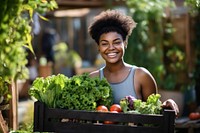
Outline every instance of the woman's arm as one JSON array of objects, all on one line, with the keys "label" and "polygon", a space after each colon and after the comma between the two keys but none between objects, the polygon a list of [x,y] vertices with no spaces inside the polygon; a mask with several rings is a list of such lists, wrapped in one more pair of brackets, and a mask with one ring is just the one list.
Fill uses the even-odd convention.
[{"label": "woman's arm", "polygon": [[142,67],[138,67],[135,72],[134,82],[136,93],[137,91],[137,96],[144,101],[146,101],[149,95],[154,94],[152,93],[156,94],[157,92],[157,85],[154,78],[153,77],[150,72],[146,69]]},{"label": "woman's arm", "polygon": [[[154,93],[158,93],[157,89],[157,85],[155,80],[151,74],[147,69],[143,68],[142,69],[141,67],[136,70],[135,77],[134,81],[136,81],[135,85],[136,87],[136,92],[138,89],[141,93],[141,99],[145,101],[147,100],[148,96]],[[167,100],[163,102],[163,106],[161,107],[166,108],[170,108],[174,110],[176,115],[177,116],[179,112],[179,110],[178,106],[175,102],[174,100],[170,99]]]}]

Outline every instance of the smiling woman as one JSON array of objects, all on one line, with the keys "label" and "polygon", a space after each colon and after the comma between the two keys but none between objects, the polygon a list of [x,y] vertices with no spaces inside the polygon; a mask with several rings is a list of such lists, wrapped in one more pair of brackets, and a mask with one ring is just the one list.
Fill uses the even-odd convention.
[{"label": "smiling woman", "polygon": [[[90,75],[92,77],[99,77],[102,79],[104,76],[110,84],[112,88],[114,100],[114,104],[119,104],[120,100],[126,96],[131,95],[145,102],[149,96],[158,92],[156,82],[154,78],[148,70],[144,68],[129,64],[124,61],[124,57],[125,49],[127,48],[128,44],[127,44],[129,36],[131,35],[132,31],[136,26],[136,24],[132,18],[128,16],[117,10],[108,10],[104,11],[95,17],[93,22],[91,24],[88,29],[89,33],[96,43],[100,54],[106,62],[105,66],[96,71],[91,72]],[[179,112],[178,108],[175,102],[169,99],[168,102],[163,102],[164,107],[169,107],[175,110],[176,114]]]}]

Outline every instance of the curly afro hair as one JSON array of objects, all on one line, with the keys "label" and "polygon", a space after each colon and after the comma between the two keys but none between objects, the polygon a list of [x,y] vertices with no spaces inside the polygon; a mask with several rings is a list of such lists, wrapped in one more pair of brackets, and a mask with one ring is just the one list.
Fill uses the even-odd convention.
[{"label": "curly afro hair", "polygon": [[88,31],[90,35],[95,41],[98,45],[99,44],[99,40],[100,36],[104,33],[112,32],[116,32],[122,35],[123,40],[126,41],[128,40],[128,38],[131,34],[133,29],[135,28],[136,24],[133,19],[129,16],[128,16],[117,10],[107,10],[105,11],[104,11],[95,17],[94,16],[94,20],[88,28]]}]

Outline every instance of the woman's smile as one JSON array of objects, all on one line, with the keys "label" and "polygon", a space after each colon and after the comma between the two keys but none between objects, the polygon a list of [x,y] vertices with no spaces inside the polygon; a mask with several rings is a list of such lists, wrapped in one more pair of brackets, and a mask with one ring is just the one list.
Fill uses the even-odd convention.
[{"label": "woman's smile", "polygon": [[117,53],[108,53],[107,56],[111,58],[113,58],[117,56]]}]

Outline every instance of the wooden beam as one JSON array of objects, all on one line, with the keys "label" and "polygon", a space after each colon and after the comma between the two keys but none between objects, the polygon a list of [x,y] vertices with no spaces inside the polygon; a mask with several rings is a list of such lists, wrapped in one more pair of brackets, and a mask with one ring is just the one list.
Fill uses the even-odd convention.
[{"label": "wooden beam", "polygon": [[100,7],[105,6],[106,2],[105,0],[97,0],[99,1],[95,0],[57,0],[57,3],[59,7]]},{"label": "wooden beam", "polygon": [[59,9],[74,8],[82,8],[86,7],[89,8],[101,7],[105,7],[110,4],[113,6],[122,5],[120,6],[124,5],[122,6],[127,5],[124,3],[127,3],[123,0],[56,0],[57,3],[59,7]]},{"label": "wooden beam", "polygon": [[0,132],[4,133],[8,133],[9,129],[8,128],[8,124],[7,126],[6,122],[3,117],[2,112],[0,109]]},{"label": "wooden beam", "polygon": [[188,12],[185,16],[185,20],[186,32],[185,30],[186,34],[186,43],[185,41],[186,45],[186,62],[188,65],[188,73],[192,73],[192,66],[193,68],[191,53],[191,48],[190,39],[191,41],[190,34],[189,20],[189,16]]},{"label": "wooden beam", "polygon": [[15,132],[18,128],[18,97],[17,82],[13,80],[12,81],[12,82],[9,88],[9,92],[10,91],[12,97],[10,101],[9,117],[9,125]]}]

